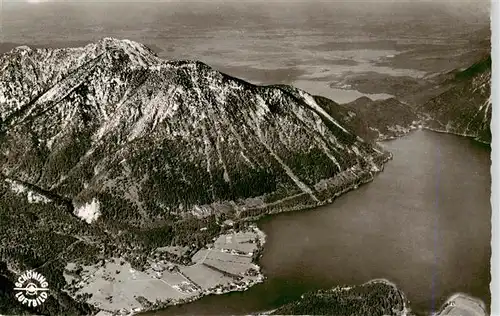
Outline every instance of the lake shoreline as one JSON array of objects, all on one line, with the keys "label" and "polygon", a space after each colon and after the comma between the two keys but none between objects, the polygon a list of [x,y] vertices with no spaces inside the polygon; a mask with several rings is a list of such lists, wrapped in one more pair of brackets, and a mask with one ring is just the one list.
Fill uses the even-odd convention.
[{"label": "lake shoreline", "polygon": [[261,267],[259,264],[259,260],[262,256],[265,248],[266,234],[258,226],[258,221],[266,217],[282,213],[286,213],[300,211],[309,211],[318,207],[333,203],[336,198],[350,191],[358,189],[361,185],[372,182],[377,174],[383,172],[385,163],[386,163],[393,158],[391,153],[386,152],[386,154],[382,160],[377,165],[378,169],[369,171],[370,176],[366,179],[359,178],[356,182],[344,189],[337,192],[330,198],[320,202],[315,205],[305,206],[300,205],[295,208],[279,208],[267,213],[252,217],[246,217],[238,219],[243,222],[251,223],[249,227],[255,230],[259,236],[259,242],[253,262],[259,267],[259,276],[258,281],[246,283],[245,285],[234,288],[226,288],[215,292],[213,291],[207,291],[200,293],[200,294],[181,301],[177,301],[166,304],[160,304],[149,309],[143,309],[129,315],[148,315],[148,312],[153,312],[184,304],[189,304],[206,296],[227,294],[233,292],[242,292],[247,290],[253,286],[260,283],[265,282],[266,276],[260,272]]},{"label": "lake shoreline", "polygon": [[178,301],[166,304],[163,307],[160,303],[160,306],[149,309],[145,309],[140,311],[140,312],[129,314],[130,316],[135,315],[148,315],[148,312],[152,312],[157,311],[184,304],[188,304],[195,301],[207,296],[216,295],[214,296],[222,295],[234,292],[242,292],[247,290],[251,287],[257,284],[264,282],[266,278],[264,274],[260,270],[261,268],[258,264],[258,258],[262,255],[262,251],[266,240],[266,234],[256,225],[250,225],[248,228],[252,229],[256,233],[259,238],[256,251],[255,252],[259,255],[251,261],[259,268],[258,272],[257,279],[246,283],[242,285],[236,285],[235,289],[231,286],[232,287],[223,287],[216,290],[209,289],[201,293],[186,300]]},{"label": "lake shoreline", "polygon": [[[167,310],[171,307],[191,303],[207,296],[227,294],[233,292],[242,292],[248,290],[254,285],[264,282],[268,279],[267,275],[262,274],[262,279],[258,282],[252,282],[244,285],[244,286],[233,289],[227,289],[217,292],[205,292],[188,300],[177,302],[156,308],[152,308],[147,310],[141,310],[141,312],[134,314],[148,315],[148,312],[156,312],[164,309]],[[307,210],[310,211],[322,205],[318,205],[307,208],[302,208],[277,211],[272,213],[259,215],[259,216],[241,219],[241,221],[251,223],[256,226],[258,230],[262,233],[261,238],[262,242],[258,251],[259,253],[253,262],[258,265],[261,270],[260,260],[266,246],[265,243],[266,235],[264,232],[259,226],[258,222],[264,218],[270,217],[280,213],[285,213],[301,211],[300,212]],[[333,199],[332,197],[332,202],[338,197],[343,194],[356,189],[360,185],[372,182],[374,178],[379,172],[376,172],[372,178],[356,185],[352,185],[347,189],[337,193]],[[431,132],[436,132],[420,125],[419,128],[415,128],[400,136],[394,139],[387,139],[378,141],[381,143],[389,142],[409,135],[416,130],[427,130]],[[365,284],[372,282],[383,281],[394,286],[396,285],[389,280],[377,278],[365,282]],[[256,314],[265,315],[270,313],[275,309],[266,311],[253,313]],[[431,312],[425,312],[429,315],[440,316],[443,314],[436,314],[436,311],[429,311]],[[392,159],[392,154],[384,163]],[[452,300],[453,296],[451,296],[446,302]],[[455,135],[457,134],[442,132],[448,134]],[[382,164],[381,173],[384,169]]]},{"label": "lake shoreline", "polygon": [[422,128],[433,132],[443,134],[447,134],[454,135],[467,138],[479,143],[483,145],[486,145],[491,146],[491,143],[484,141],[480,140],[477,135],[473,135],[460,133],[451,131],[438,129],[425,126],[422,127]]},{"label": "lake shoreline", "polygon": [[221,295],[231,292],[244,291],[256,284],[263,282],[265,278],[255,261],[258,257],[266,240],[266,234],[255,225],[250,225],[240,229],[231,229],[215,238],[213,243],[207,245],[194,254],[190,265],[179,264],[168,260],[149,260],[147,265],[140,271],[133,268],[130,263],[120,258],[107,259],[96,265],[84,266],[69,262],[65,269],[65,277],[67,284],[65,290],[71,297],[86,297],[86,302],[94,306],[99,310],[97,316],[146,314],[173,306],[190,303],[208,295]]},{"label": "lake shoreline", "polygon": [[[462,138],[466,138],[476,142],[481,145],[490,145],[480,141],[468,135],[463,135],[447,131],[437,131],[426,127],[420,124],[422,122],[418,122],[407,131],[396,137],[386,138],[377,140],[376,142],[382,144],[387,143],[403,138],[408,137],[412,134],[418,131],[427,131],[432,133],[441,134],[447,134],[455,136]],[[394,283],[387,279],[383,278],[375,278],[377,279],[372,279],[362,284],[368,284],[371,282],[383,281],[396,287],[395,283]],[[436,314],[438,311],[443,309],[444,303],[442,307],[436,311],[432,311],[424,312],[420,310],[419,314],[424,313],[429,316],[442,316],[442,314]],[[287,212],[277,212],[279,213],[266,214],[257,218],[251,220],[261,220],[275,215],[281,213],[289,213]],[[273,309],[256,313],[254,314],[263,315],[267,315],[271,313],[277,309]],[[482,300],[470,295],[462,294],[460,295],[465,295],[472,300],[481,302],[484,306],[484,304]],[[445,301],[447,302],[453,299],[457,294],[453,294]],[[315,208],[317,207],[307,208],[308,211],[317,209]],[[373,179],[364,183],[369,183],[373,181]],[[290,212],[300,211],[304,211],[302,210],[295,210]],[[344,193],[355,189],[352,188]],[[413,314],[407,314],[410,315],[415,315]],[[393,158],[391,155],[391,159]]]}]

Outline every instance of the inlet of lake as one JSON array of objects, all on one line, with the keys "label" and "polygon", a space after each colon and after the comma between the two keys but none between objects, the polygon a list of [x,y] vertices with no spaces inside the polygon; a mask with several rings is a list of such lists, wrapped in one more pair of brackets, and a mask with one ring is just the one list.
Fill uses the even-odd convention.
[{"label": "inlet of lake", "polygon": [[382,143],[384,147],[394,154],[394,159],[387,163],[383,172],[377,175],[373,181],[339,197],[331,204],[311,210],[285,213],[264,218],[257,224],[267,235],[264,253],[259,262],[267,279],[246,291],[205,297],[192,303],[168,308],[151,314],[160,315],[207,315],[246,314],[273,309],[282,304],[298,298],[306,291],[346,284],[361,284],[374,278],[385,278],[397,284],[410,300],[413,311],[423,315],[440,307],[448,297],[457,292],[462,292],[481,299],[489,306],[491,209],[490,204],[490,148],[467,138],[421,130],[417,130],[402,138]]}]

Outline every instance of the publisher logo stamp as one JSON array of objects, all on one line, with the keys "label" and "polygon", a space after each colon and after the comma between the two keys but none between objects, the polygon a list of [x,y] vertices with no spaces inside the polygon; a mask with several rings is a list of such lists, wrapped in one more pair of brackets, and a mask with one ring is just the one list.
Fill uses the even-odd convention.
[{"label": "publisher logo stamp", "polygon": [[15,296],[18,301],[31,307],[35,307],[40,305],[44,303],[48,296],[48,283],[44,276],[37,272],[33,271],[27,271],[20,276],[15,284],[14,292],[16,292]]}]

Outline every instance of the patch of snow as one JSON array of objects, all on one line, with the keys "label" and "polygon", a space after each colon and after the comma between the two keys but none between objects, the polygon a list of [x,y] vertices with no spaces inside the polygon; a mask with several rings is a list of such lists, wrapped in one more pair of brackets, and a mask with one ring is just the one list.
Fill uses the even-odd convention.
[{"label": "patch of snow", "polygon": [[98,218],[101,214],[100,209],[100,204],[98,200],[94,198],[90,203],[87,203],[82,206],[78,207],[75,211],[75,215],[79,217],[85,221],[89,224],[98,219]]},{"label": "patch of snow", "polygon": [[226,99],[227,89],[221,89],[217,83],[211,82],[208,87],[213,93],[217,102],[222,104],[226,102]]},{"label": "patch of snow", "polygon": [[321,114],[330,121],[346,133],[351,134],[335,120],[315,102],[314,98],[310,95],[302,91],[299,91],[299,93],[309,106]]},{"label": "patch of snow", "polygon": [[27,198],[29,203],[48,203],[52,201],[48,198],[40,194],[33,192],[27,188],[23,185],[15,181],[6,178],[5,182],[9,183],[12,191],[19,195],[20,194],[27,194]]},{"label": "patch of snow", "polygon": [[47,140],[46,143],[47,149],[51,150],[55,140],[58,135],[57,133],[56,135],[55,135]]},{"label": "patch of snow", "polygon": [[223,179],[224,179],[226,183],[230,183],[230,180],[229,175],[225,167],[225,166],[224,164],[224,168]]},{"label": "patch of snow", "polygon": [[22,185],[16,182],[9,179],[5,179],[5,182],[9,183],[11,187],[11,190],[17,194],[25,193],[27,189]]},{"label": "patch of snow", "polygon": [[248,157],[241,151],[240,150],[240,154],[245,161],[253,168],[255,168],[255,167]]},{"label": "patch of snow", "polygon": [[354,153],[359,156],[362,156],[359,150],[356,146],[353,145],[351,148]]},{"label": "patch of snow", "polygon": [[49,203],[51,200],[44,196],[33,192],[29,190],[27,196],[29,204],[30,203]]},{"label": "patch of snow", "polygon": [[0,104],[3,103],[7,103],[7,99],[3,93],[0,93]]},{"label": "patch of snow", "polygon": [[261,119],[267,114],[270,112],[268,107],[266,103],[263,98],[259,95],[257,95],[257,106],[256,113],[258,118]]},{"label": "patch of snow", "polygon": [[274,158],[282,167],[285,172],[290,178],[302,191],[310,196],[315,202],[319,202],[318,198],[314,194],[310,188],[298,178],[298,176],[294,174],[291,168],[283,162],[283,161],[271,148],[265,141],[259,126],[258,119],[254,113],[253,118],[256,124],[254,128],[257,135],[261,143],[267,150],[270,155],[274,157]]},{"label": "patch of snow", "polygon": [[331,161],[335,164],[339,171],[343,170],[342,169],[336,158],[334,157],[329,149],[323,141],[319,140],[317,140],[321,147],[322,147],[323,151]]}]

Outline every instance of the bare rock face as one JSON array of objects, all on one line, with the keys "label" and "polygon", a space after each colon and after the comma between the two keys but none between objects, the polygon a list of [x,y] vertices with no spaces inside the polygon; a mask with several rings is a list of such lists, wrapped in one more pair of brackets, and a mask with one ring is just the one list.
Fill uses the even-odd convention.
[{"label": "bare rock face", "polygon": [[490,127],[492,108],[492,101],[490,97],[491,85],[491,57],[489,56],[462,71],[455,72],[452,78],[445,81],[442,85],[446,90],[418,108],[418,112],[422,113],[422,117],[424,120],[424,126],[437,131],[446,132],[472,137],[479,141],[486,143],[491,143],[491,131]]},{"label": "bare rock face", "polygon": [[91,213],[89,218],[107,221],[119,220],[137,225],[154,221],[168,213],[182,214],[188,212],[204,215],[224,211],[242,216],[257,215],[252,209],[267,210],[267,204],[284,210],[292,208],[281,203],[285,198],[296,197],[295,205],[312,206],[323,203],[352,183],[369,180],[375,172],[380,170],[387,155],[374,148],[341,124],[316,103],[315,98],[303,91],[290,87],[256,86],[221,73],[200,62],[160,60],[148,47],[131,41],[107,38],[81,48],[47,49],[16,48],[0,57],[0,170],[3,176],[14,181],[19,181],[72,202],[77,215]]}]

